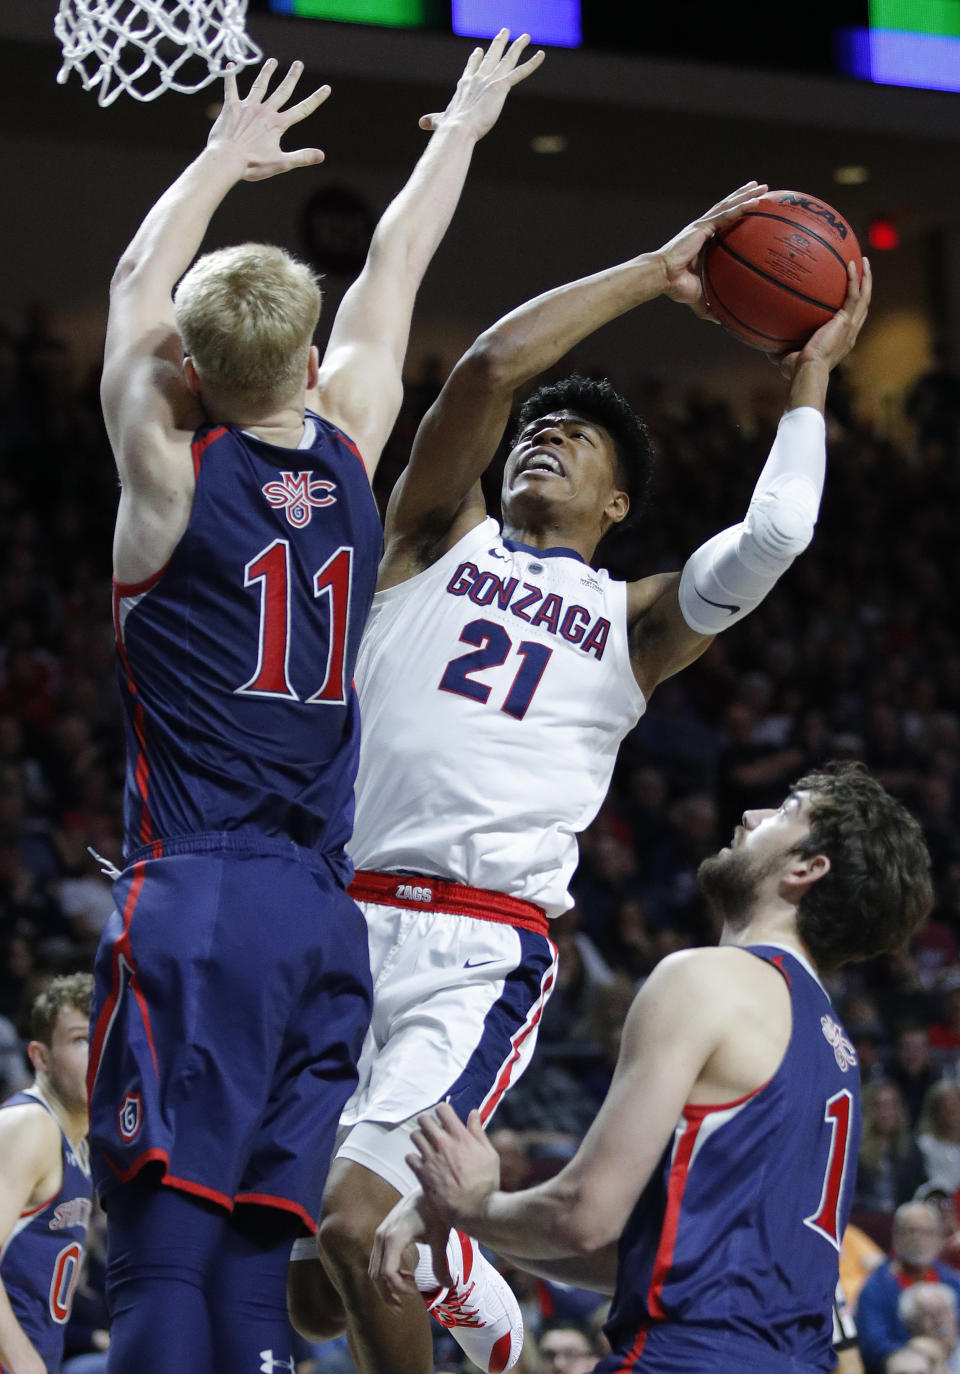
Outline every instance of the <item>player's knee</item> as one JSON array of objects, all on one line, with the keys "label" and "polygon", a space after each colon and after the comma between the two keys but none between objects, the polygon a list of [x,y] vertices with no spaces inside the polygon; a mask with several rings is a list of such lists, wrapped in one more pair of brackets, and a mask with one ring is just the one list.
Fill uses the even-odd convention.
[{"label": "player's knee", "polygon": [[353,1277],[365,1278],[376,1229],[382,1218],[376,1211],[362,1207],[335,1207],[322,1215],[318,1236],[318,1248],[324,1264],[331,1273],[348,1282]]},{"label": "player's knee", "polygon": [[346,1315],[342,1300],[319,1259],[290,1262],[287,1277],[287,1303],[289,1316],[294,1329],[306,1340],[316,1343],[333,1339],[342,1334],[346,1327]]}]

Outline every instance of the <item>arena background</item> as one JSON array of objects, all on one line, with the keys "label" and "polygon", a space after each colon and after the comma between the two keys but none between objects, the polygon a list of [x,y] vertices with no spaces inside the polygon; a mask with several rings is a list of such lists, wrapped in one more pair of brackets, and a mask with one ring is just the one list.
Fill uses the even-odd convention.
[{"label": "arena background", "polygon": [[[876,304],[847,370],[831,387],[828,489],[814,544],[756,614],[721,638],[699,664],[660,689],[624,750],[608,803],[583,841],[576,911],[556,926],[563,968],[533,1068],[496,1118],[513,1182],[550,1172],[574,1146],[604,1092],[625,1007],[637,983],[666,951],[711,936],[692,883],[698,859],[725,841],[742,807],[778,799],[793,776],[831,756],[863,757],[921,818],[933,853],[939,905],[911,951],[850,972],[832,984],[869,1083],[893,1081],[902,1097],[901,1130],[927,1178],[923,1140],[934,1138],[954,1161],[944,1189],[960,1187],[960,1123],[920,1116],[926,1090],[943,1081],[960,1094],[960,635],[957,615],[960,382],[951,365],[960,344],[960,95],[862,83],[829,71],[824,46],[778,38],[779,68],[748,31],[709,29],[685,49],[702,6],[676,5],[648,51],[593,43],[581,50],[551,50],[544,68],[512,97],[498,126],[480,147],[459,211],[422,289],[410,347],[407,398],[377,484],[381,502],[405,460],[416,424],[460,350],[500,313],[541,290],[657,245],[712,201],[750,177],[824,196],[848,216],[866,246],[870,221],[887,218],[900,234],[897,249],[873,251]],[[99,417],[96,386],[109,278],[116,260],[150,203],[203,143],[218,90],[100,109],[75,78],[58,87],[52,0],[5,0],[0,10],[0,159],[5,211],[0,224],[0,917],[0,1078],[19,1081],[24,1008],[51,972],[88,965],[111,898],[85,847],[119,858],[120,715],[113,682],[108,571],[117,482]],[[259,236],[315,257],[324,271],[328,322],[364,245],[364,231],[402,182],[423,141],[416,118],[444,102],[472,41],[444,34],[303,21],[255,11],[250,32],[280,62],[303,56],[310,80],[330,80],[335,94],[313,122],[326,165],[258,186],[239,186],[213,223],[208,246]],[[658,451],[654,504],[633,545],[614,549],[615,567],[635,575],[677,566],[705,536],[741,517],[779,415],[785,385],[765,359],[671,304],[657,302],[597,333],[568,361],[616,382],[650,421]],[[899,1193],[862,1171],[857,1214],[866,1231],[885,1245]],[[533,1330],[558,1295],[523,1289]],[[861,185],[837,185],[833,172],[844,165],[869,169]],[[567,140],[562,153],[536,153],[531,143],[545,136]]]}]

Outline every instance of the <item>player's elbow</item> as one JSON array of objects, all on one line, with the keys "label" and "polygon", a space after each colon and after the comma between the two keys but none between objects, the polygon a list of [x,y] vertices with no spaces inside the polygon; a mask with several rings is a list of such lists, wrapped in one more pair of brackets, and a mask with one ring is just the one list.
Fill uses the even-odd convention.
[{"label": "player's elbow", "polygon": [[110,282],[110,294],[113,295],[124,288],[133,278],[139,263],[137,257],[130,253],[125,253],[118,262]]},{"label": "player's elbow", "polygon": [[779,491],[766,493],[751,504],[741,538],[744,560],[761,571],[775,570],[778,576],[812,542],[817,514],[818,503],[808,483],[796,479],[785,484]]},{"label": "player's elbow", "polygon": [[469,375],[471,388],[474,392],[481,391],[489,393],[512,393],[523,378],[518,374],[515,352],[491,329],[476,340],[458,365]]},{"label": "player's elbow", "polygon": [[567,1220],[569,1245],[572,1253],[579,1257],[587,1257],[603,1249],[618,1239],[622,1228],[622,1222],[607,1215],[604,1209],[596,1205],[596,1200],[576,1199],[569,1210]]}]

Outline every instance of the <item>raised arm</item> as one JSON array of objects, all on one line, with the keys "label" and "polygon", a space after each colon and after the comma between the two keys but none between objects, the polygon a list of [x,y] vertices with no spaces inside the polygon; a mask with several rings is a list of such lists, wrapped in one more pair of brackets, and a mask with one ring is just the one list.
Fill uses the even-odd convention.
[{"label": "raised arm", "polygon": [[[61,1169],[60,1133],[51,1115],[38,1103],[9,1107],[0,1113],[0,1250],[8,1242],[21,1215],[26,1211],[48,1200],[60,1187]],[[45,1374],[46,1366],[15,1315],[5,1288],[0,1280],[0,1365],[11,1374]]]},{"label": "raised arm", "polygon": [[475,145],[495,124],[510,90],[543,63],[542,50],[520,65],[529,37],[523,34],[508,47],[509,31],[503,28],[485,53],[479,47],[473,51],[446,111],[423,116],[419,125],[433,135],[406,185],[388,207],[377,226],[362,273],[347,293],[335,319],[316,390],[308,402],[349,433],[359,446],[371,478],[402,401],[402,372],[415,298],[425,272],[446,231],[460,197]]},{"label": "raised arm", "polygon": [[152,499],[175,497],[184,484],[192,491],[192,468],[185,440],[203,418],[182,376],[182,348],[174,320],[171,292],[196,255],[212,216],[230,189],[241,180],[255,181],[322,161],[323,153],[314,147],[284,153],[279,144],[286,129],[310,115],[329,95],[326,85],[286,111],[281,108],[293,93],[303,68],[297,61],[271,95],[267,91],[277,62],[266,61],[245,99],[239,98],[234,74],[227,74],[223,110],[211,129],[206,147],[151,209],[119,261],[111,285],[101,396],[106,424],[125,491],[142,491]]},{"label": "raised arm", "polygon": [[417,434],[410,463],[394,489],[386,522],[386,555],[380,579],[400,581],[452,545],[486,514],[478,482],[497,449],[510,415],[516,389],[560,360],[571,348],[607,322],[662,294],[691,305],[700,291],[693,267],[705,242],[716,231],[739,217],[767,188],[752,181],[725,198],[660,248],[536,297],[508,314],[482,334],[458,363]]},{"label": "raised arm", "polygon": [[811,541],[822,495],[826,462],[824,409],[830,372],[852,349],[868,312],[872,286],[869,261],[864,258],[862,284],[852,263],[848,267],[848,294],[843,308],[807,342],[802,350],[780,359],[780,367],[791,383],[786,407],[773,445],[742,522],[717,534],[693,553],[680,574],[663,574],[632,584],[627,595],[631,651],[636,678],[647,697],[657,685],[703,653],[715,634],[729,627],[753,610]]}]

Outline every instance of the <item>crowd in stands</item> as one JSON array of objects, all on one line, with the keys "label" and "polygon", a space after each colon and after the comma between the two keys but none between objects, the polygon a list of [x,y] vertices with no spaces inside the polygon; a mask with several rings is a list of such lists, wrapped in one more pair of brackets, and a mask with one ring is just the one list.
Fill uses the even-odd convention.
[{"label": "crowd in stands", "polygon": [[[919,817],[931,851],[938,903],[930,921],[909,949],[848,969],[829,982],[862,1067],[865,1124],[853,1219],[884,1253],[894,1241],[894,1212],[918,1194],[950,1209],[960,1184],[960,627],[954,590],[959,586],[960,384],[944,385],[941,366],[936,383],[914,388],[915,442],[905,451],[878,435],[839,381],[831,403],[828,483],[814,543],[757,612],[717,640],[699,662],[661,686],[624,746],[607,803],[582,840],[574,909],[554,924],[561,955],[558,986],[546,1010],[533,1068],[506,1099],[495,1121],[507,1187],[544,1177],[572,1153],[609,1085],[624,1013],[637,986],[664,954],[714,937],[694,882],[698,861],[727,842],[743,809],[779,803],[792,780],[832,758],[861,758]],[[26,1081],[21,1042],[25,1009],[52,974],[90,967],[98,936],[112,908],[110,885],[89,851],[121,864],[122,727],[114,674],[109,551],[118,484],[100,419],[97,376],[78,375],[70,348],[47,313],[38,307],[21,333],[0,338],[0,1096]],[[681,567],[687,554],[717,529],[741,519],[779,418],[773,391],[742,414],[705,388],[674,395],[658,382],[615,377],[650,427],[658,454],[650,509],[630,538],[611,538],[604,558],[615,575],[632,577]],[[381,505],[404,462],[417,423],[439,388],[444,369],[433,359],[412,385],[377,480]],[[548,1317],[582,1331],[594,1359],[598,1340],[576,1298],[518,1275],[517,1286],[536,1334]],[[527,1369],[579,1369],[548,1346],[545,1354],[532,1351]],[[934,1322],[916,1302],[900,1315],[901,1329]],[[494,510],[500,473],[490,473],[489,493]],[[938,1289],[926,1306],[950,1304]],[[947,1281],[960,1295],[960,1273]]]}]

